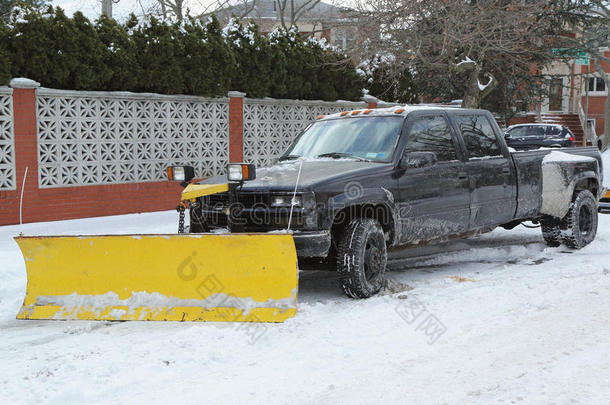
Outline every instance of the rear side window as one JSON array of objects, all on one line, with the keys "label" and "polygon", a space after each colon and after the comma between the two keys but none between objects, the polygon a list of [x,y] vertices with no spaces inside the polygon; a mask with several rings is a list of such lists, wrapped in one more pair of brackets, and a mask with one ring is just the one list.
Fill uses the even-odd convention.
[{"label": "rear side window", "polygon": [[487,117],[473,114],[474,115],[456,115],[456,119],[463,137],[470,157],[479,157],[502,156],[501,149],[493,129]]},{"label": "rear side window", "polygon": [[547,126],[546,128],[545,135],[548,136],[559,136],[561,133],[561,127],[555,126]]},{"label": "rear side window", "polygon": [[444,161],[457,160],[457,156],[456,151],[448,124],[443,115],[431,115],[429,116],[422,116],[414,118],[412,126],[408,134],[407,143],[405,148],[407,152],[432,152],[436,153],[438,161]]}]

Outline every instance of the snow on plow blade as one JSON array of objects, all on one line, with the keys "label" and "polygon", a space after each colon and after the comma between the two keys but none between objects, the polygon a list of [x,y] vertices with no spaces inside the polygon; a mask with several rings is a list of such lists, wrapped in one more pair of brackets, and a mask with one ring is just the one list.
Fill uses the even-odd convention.
[{"label": "snow on plow blade", "polygon": [[17,318],[24,319],[144,320],[191,321],[280,322],[293,316],[296,311],[298,276],[296,252],[292,236],[287,234],[241,234],[219,235],[211,234],[191,235],[174,234],[168,235],[51,236],[47,237],[15,237],[25,259],[28,282],[25,300]]}]

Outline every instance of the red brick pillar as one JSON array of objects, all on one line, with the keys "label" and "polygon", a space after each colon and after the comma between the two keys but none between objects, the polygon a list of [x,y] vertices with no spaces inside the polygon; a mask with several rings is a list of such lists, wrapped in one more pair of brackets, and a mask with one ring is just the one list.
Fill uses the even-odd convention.
[{"label": "red brick pillar", "polygon": [[27,173],[23,197],[22,214],[22,219],[24,223],[33,215],[38,195],[38,170],[36,106],[36,90],[41,84],[32,80],[21,78],[11,79],[10,85],[13,89],[13,123],[15,150],[16,176],[16,190],[14,194],[12,223],[19,223],[19,205],[26,167]]},{"label": "red brick pillar", "polygon": [[362,101],[366,102],[367,104],[367,109],[376,109],[379,102],[379,99],[370,95],[366,95],[362,97]]},{"label": "red brick pillar", "polygon": [[234,91],[228,92],[229,102],[229,162],[243,162],[243,104],[245,93]]}]

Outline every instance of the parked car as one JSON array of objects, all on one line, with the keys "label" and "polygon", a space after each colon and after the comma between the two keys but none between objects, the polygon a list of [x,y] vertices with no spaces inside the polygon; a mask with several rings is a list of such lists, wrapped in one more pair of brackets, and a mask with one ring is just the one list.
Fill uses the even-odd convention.
[{"label": "parked car", "polygon": [[[601,157],[597,147],[531,151],[511,153],[494,118],[488,111],[450,108],[414,107],[344,112],[321,117],[299,136],[275,165],[256,169],[256,178],[241,182],[234,193],[224,192],[199,198],[191,204],[190,233],[197,233],[225,227],[230,232],[266,232],[292,228],[300,268],[329,264],[339,272],[343,290],[351,297],[370,297],[382,288],[388,250],[405,246],[440,242],[449,238],[470,236],[489,231],[499,225],[510,230],[524,221],[540,222],[545,242],[553,247],[562,243],[573,248],[581,248],[593,240],[596,234],[598,202],[602,191]],[[227,174],[203,180],[200,184],[222,184],[227,182]]]},{"label": "parked car", "polygon": [[508,127],[504,135],[508,146],[518,150],[523,150],[536,149],[542,147],[573,147],[575,139],[574,135],[567,127],[557,124],[519,124]]}]

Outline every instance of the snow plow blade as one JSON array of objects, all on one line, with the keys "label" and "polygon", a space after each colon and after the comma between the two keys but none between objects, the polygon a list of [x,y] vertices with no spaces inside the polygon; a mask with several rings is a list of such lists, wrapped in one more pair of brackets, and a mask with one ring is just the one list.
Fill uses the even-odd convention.
[{"label": "snow plow blade", "polygon": [[164,235],[52,236],[46,237],[15,237],[25,259],[28,283],[25,300],[17,319],[136,320],[184,321],[277,322],[282,322],[296,313],[298,278],[296,250],[290,234],[172,234]]}]

